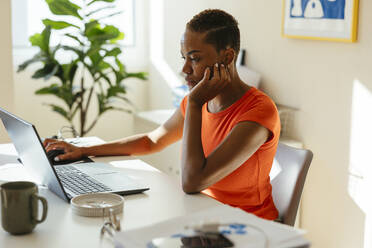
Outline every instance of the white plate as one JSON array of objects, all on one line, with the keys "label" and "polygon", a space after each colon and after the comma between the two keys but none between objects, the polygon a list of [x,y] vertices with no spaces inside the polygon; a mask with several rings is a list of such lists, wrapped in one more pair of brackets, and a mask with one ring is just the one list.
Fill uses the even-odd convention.
[{"label": "white plate", "polygon": [[91,193],[77,196],[71,199],[71,204],[72,210],[75,214],[83,216],[95,217],[104,216],[108,216],[110,207],[112,209],[114,214],[119,214],[123,212],[124,198],[120,195],[109,193]]}]

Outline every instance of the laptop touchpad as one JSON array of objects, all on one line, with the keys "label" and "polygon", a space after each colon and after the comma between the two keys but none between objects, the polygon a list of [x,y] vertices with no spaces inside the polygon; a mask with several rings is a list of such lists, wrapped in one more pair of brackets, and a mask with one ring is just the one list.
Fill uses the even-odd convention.
[{"label": "laptop touchpad", "polygon": [[126,188],[137,188],[139,187],[138,183],[129,177],[124,175],[118,171],[112,169],[108,164],[95,162],[93,163],[87,163],[75,164],[74,166],[83,172],[89,175],[95,179],[114,189],[119,187],[121,188],[125,187]]},{"label": "laptop touchpad", "polygon": [[140,186],[136,183],[130,178],[124,175],[120,174],[102,174],[98,175],[95,175],[94,178],[99,181],[103,183],[113,189],[118,188],[135,189],[139,187]]},{"label": "laptop touchpad", "polygon": [[109,166],[107,164],[94,162],[92,163],[86,163],[74,164],[73,166],[85,173],[92,176],[95,175],[105,174],[120,173]]}]

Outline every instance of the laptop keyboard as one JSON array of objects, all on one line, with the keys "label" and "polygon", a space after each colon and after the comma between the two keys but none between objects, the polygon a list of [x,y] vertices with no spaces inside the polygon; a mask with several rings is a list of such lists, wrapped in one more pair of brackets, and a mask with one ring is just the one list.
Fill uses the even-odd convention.
[{"label": "laptop keyboard", "polygon": [[99,182],[81,171],[72,166],[56,166],[54,167],[61,182],[64,187],[69,190],[78,195],[88,193],[103,192],[112,191],[112,189]]}]

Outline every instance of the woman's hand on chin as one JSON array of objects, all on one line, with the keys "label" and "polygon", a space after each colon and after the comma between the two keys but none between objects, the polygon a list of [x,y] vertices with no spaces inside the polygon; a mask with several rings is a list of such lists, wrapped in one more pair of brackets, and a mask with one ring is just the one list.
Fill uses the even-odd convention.
[{"label": "woman's hand on chin", "polygon": [[[191,91],[188,98],[189,103],[197,104],[195,105],[202,107],[204,103],[205,103],[211,100],[219,94],[231,81],[231,79],[228,68],[224,64],[220,64],[216,63],[212,68],[207,67],[204,73],[204,77],[202,79]],[[212,73],[212,77],[210,76]]]}]

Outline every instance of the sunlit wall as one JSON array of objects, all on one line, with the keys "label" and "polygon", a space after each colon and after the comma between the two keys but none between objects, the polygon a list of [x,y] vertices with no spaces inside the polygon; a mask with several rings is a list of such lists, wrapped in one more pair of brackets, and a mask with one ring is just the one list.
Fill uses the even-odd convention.
[{"label": "sunlit wall", "polygon": [[349,178],[349,194],[358,206],[361,208],[365,215],[364,248],[368,248],[372,247],[372,166],[372,93],[363,83],[356,79],[353,84],[352,99],[351,131],[350,142],[350,155]]}]

